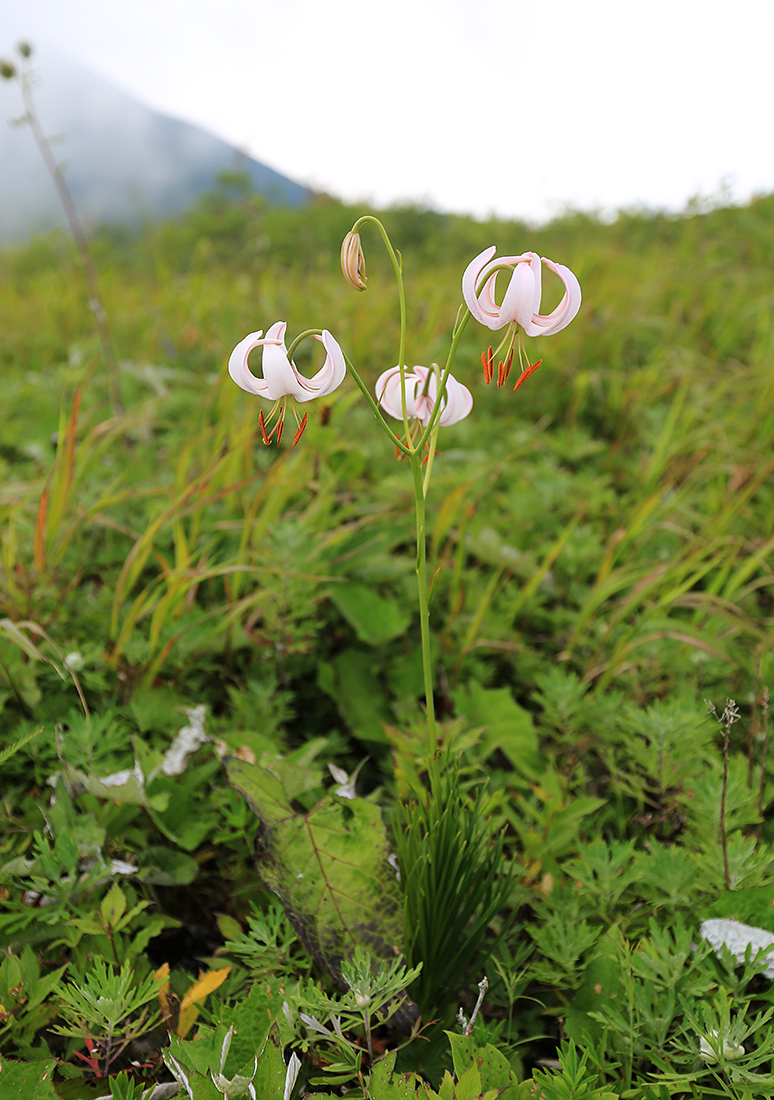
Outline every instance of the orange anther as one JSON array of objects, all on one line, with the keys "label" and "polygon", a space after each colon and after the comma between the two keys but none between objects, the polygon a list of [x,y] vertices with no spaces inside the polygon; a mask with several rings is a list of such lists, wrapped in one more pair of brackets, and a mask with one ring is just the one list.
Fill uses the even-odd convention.
[{"label": "orange anther", "polygon": [[306,426],[308,418],[308,413],[305,414],[294,436],[293,445],[294,446],[297,444]]},{"label": "orange anther", "polygon": [[262,436],[263,442],[266,446],[270,444],[270,439],[266,433],[263,410],[262,409],[259,413],[258,421]]},{"label": "orange anther", "polygon": [[490,346],[487,351],[483,352],[481,357],[485,380],[487,386],[490,382],[493,375],[493,348]]},{"label": "orange anther", "polygon": [[522,372],[514,387],[514,392],[518,389],[523,382],[532,374],[533,374],[542,363],[542,359],[535,364],[530,366]]}]

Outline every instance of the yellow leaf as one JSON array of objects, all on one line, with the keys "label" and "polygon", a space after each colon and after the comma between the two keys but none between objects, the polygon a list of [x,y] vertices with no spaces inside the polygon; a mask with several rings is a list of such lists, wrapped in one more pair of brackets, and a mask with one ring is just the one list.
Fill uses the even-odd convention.
[{"label": "yellow leaf", "polygon": [[170,993],[170,987],[169,978],[170,968],[167,962],[161,965],[154,974],[155,981],[164,982],[160,985],[158,996],[159,1006],[166,1025],[169,1030],[173,1029],[175,1021],[175,1012]]},{"label": "yellow leaf", "polygon": [[197,1002],[202,1002],[208,994],[217,989],[226,979],[232,967],[229,966],[201,974],[197,980],[186,993],[181,1003],[178,1024],[176,1033],[179,1038],[185,1038],[199,1015],[199,1010],[196,1006]]}]

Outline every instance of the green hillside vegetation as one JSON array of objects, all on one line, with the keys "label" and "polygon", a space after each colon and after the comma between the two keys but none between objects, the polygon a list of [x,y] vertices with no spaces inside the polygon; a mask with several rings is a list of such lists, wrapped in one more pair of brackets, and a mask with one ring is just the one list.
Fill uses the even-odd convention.
[{"label": "green hillside vegetation", "polygon": [[[103,227],[90,240],[119,367],[122,410],[111,412],[108,381],[77,251],[60,233],[0,252],[0,947],[0,1076],[18,1097],[137,1096],[161,1081],[181,1081],[181,1095],[291,1097],[290,1052],[302,1058],[293,1098],[306,1095],[577,1098],[761,1097],[774,1091],[772,988],[766,955],[710,944],[700,922],[731,917],[774,934],[774,772],[768,745],[774,618],[774,197],[674,218],[646,211],[621,214],[613,224],[571,213],[540,229],[401,207],[380,215],[402,259],[409,313],[406,364],[444,363],[466,264],[491,243],[504,255],[532,250],[572,269],[584,290],[579,317],[557,336],[526,341],[540,367],[519,390],[485,385],[480,356],[495,335],[472,321],[463,334],[453,374],[473,391],[473,413],[440,433],[427,507],[428,560],[446,831],[433,874],[422,878],[405,807],[436,811],[427,793],[412,483],[351,378],[310,411],[299,445],[263,446],[256,398],[235,387],[225,370],[231,348],[248,333],[286,319],[290,338],[309,328],[330,329],[368,384],[396,361],[399,328],[394,275],[377,233],[363,229],[369,288],[358,295],[340,274],[340,242],[362,210],[322,197],[302,209],[271,208],[229,176],[184,219],[131,232]],[[497,873],[469,884],[455,861],[464,849]],[[175,774],[168,753],[183,726],[194,734]],[[469,1037],[454,1016],[471,1017],[484,975],[489,985]],[[544,311],[557,304],[559,283],[546,273]],[[399,880],[385,857],[403,852]]]}]

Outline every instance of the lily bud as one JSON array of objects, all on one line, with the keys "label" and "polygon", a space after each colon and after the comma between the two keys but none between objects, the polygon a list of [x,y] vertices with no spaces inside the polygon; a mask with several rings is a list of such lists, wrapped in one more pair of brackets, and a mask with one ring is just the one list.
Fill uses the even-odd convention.
[{"label": "lily bud", "polygon": [[366,273],[365,259],[359,234],[351,231],[345,236],[341,250],[341,265],[344,276],[351,286],[360,291],[366,289],[367,278]]}]

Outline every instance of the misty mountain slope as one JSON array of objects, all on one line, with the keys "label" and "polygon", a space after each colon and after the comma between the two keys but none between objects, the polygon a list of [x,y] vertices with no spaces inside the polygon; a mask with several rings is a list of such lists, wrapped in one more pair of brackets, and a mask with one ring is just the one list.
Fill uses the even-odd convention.
[{"label": "misty mountain slope", "polygon": [[[102,221],[129,224],[145,219],[174,216],[186,210],[198,195],[212,187],[218,171],[237,168],[249,175],[255,190],[265,194],[269,201],[295,205],[305,200],[308,190],[196,126],[158,114],[89,71],[66,59],[36,58],[38,78],[33,89],[39,117],[57,160],[61,163],[80,215],[86,224]],[[19,240],[65,222],[54,186],[46,171],[29,127],[8,124],[23,113],[20,90],[15,81],[0,81],[0,241]]]}]

